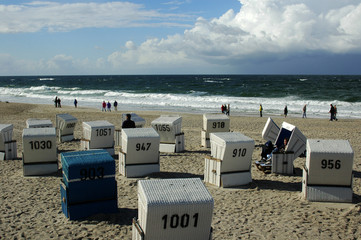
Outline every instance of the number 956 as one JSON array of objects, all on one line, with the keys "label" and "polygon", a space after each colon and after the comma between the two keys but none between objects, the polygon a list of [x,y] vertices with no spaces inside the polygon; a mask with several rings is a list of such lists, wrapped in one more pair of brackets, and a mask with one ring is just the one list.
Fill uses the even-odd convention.
[{"label": "number 956", "polygon": [[340,169],[341,167],[341,161],[339,160],[335,160],[337,161],[330,159],[329,160],[323,159],[321,162],[321,168],[324,169],[328,168],[329,169]]}]

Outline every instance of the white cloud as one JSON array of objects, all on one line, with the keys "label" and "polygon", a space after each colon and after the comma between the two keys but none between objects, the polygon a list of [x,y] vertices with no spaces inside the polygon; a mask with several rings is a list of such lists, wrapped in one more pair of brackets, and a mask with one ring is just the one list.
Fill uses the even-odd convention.
[{"label": "white cloud", "polygon": [[[361,3],[357,1],[350,1],[329,0],[325,1],[277,0],[241,0],[242,6],[237,14],[232,9],[220,17],[210,20],[198,18],[193,28],[185,31],[183,35],[175,35],[162,39],[149,39],[135,48],[128,48],[124,51],[114,52],[108,59],[115,67],[127,64],[131,65],[160,67],[179,65],[199,65],[204,66],[208,63],[224,65],[253,61],[271,61],[296,57],[300,55],[309,55],[322,53],[331,54],[361,53]],[[347,5],[342,6],[340,2]]]},{"label": "white cloud", "polygon": [[[319,60],[321,55],[346,54],[361,54],[361,4],[359,0],[240,0],[240,11],[229,10],[218,18],[210,19],[198,18],[192,27],[186,30],[181,34],[170,35],[165,38],[150,38],[138,45],[130,38],[119,51],[115,51],[107,57],[100,58],[94,63],[84,60],[78,60],[66,55],[59,55],[50,60],[39,63],[23,64],[27,66],[37,66],[47,72],[56,71],[60,74],[69,73],[76,74],[93,72],[106,73],[194,73],[241,72],[247,66],[253,65],[253,70],[260,66],[275,66],[277,61],[286,62],[290,59],[299,64],[298,59],[312,59],[315,55]],[[88,27],[117,27],[162,24],[183,24],[182,21],[167,22],[170,16],[164,16],[159,12],[144,9],[142,5],[120,2],[116,2],[100,4],[92,3],[61,4],[57,3],[33,2],[32,4],[17,6],[0,6],[0,32],[23,31],[38,31],[45,28],[55,31],[63,30],[68,31],[74,29]],[[11,59],[6,58],[15,65],[22,65]]]},{"label": "white cloud", "polygon": [[44,29],[50,31],[69,31],[84,28],[98,28],[105,27],[110,28],[152,26],[173,26],[190,27],[185,22],[190,20],[190,16],[183,14],[171,14],[159,12],[155,10],[146,10],[143,5],[126,2],[90,3],[67,3],[45,2],[38,1],[27,4],[17,5],[0,5],[0,33],[37,32]]}]

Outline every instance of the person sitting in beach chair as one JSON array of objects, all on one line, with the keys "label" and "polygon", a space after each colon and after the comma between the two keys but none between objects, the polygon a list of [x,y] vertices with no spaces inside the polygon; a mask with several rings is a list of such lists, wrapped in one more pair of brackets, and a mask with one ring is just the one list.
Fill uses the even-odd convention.
[{"label": "person sitting in beach chair", "polygon": [[272,153],[275,152],[285,152],[285,150],[287,146],[289,140],[288,138],[284,138],[283,144],[280,144],[282,145],[276,147],[272,152]]},{"label": "person sitting in beach chair", "polygon": [[131,121],[131,114],[126,114],[126,119],[122,124],[122,128],[136,128],[135,123],[132,119]]},{"label": "person sitting in beach chair", "polygon": [[261,160],[265,160],[264,161],[267,159],[267,155],[271,154],[274,149],[274,146],[272,142],[271,141],[267,141],[263,147],[262,148],[261,156]]},{"label": "person sitting in beach chair", "polygon": [[289,139],[285,137],[283,143],[278,146],[276,145],[274,146],[271,141],[267,141],[262,149],[261,158],[261,162],[271,163],[272,154],[275,153],[281,152],[285,152]]}]

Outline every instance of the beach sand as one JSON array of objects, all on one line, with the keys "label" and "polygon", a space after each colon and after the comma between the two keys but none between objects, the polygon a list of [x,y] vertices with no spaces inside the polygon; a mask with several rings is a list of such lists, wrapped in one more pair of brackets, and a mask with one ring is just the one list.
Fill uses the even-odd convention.
[{"label": "beach sand", "polygon": [[[326,119],[301,119],[301,112],[299,117],[284,118],[280,116],[272,117],[279,126],[285,121],[296,125],[308,139],[349,139],[354,151],[353,203],[325,203],[309,202],[301,198],[302,167],[306,158],[297,158],[295,162],[295,175],[291,176],[272,174],[265,174],[252,165],[253,182],[248,185],[235,188],[220,188],[205,184],[214,199],[214,212],[212,221],[213,239],[357,239],[361,237],[361,119],[341,119],[336,122],[331,122]],[[0,102],[0,123],[12,123],[14,127],[13,139],[17,140],[18,160],[0,161],[0,239],[131,239],[131,228],[132,218],[138,216],[137,179],[127,179],[118,173],[118,157],[116,157],[116,176],[118,192],[118,213],[106,215],[100,214],[81,221],[69,221],[61,211],[60,186],[61,171],[53,176],[39,177],[23,177],[21,154],[22,150],[22,133],[27,118],[37,118],[50,119],[55,126],[55,116],[59,113],[69,113],[79,120],[75,130],[76,141],[58,144],[58,151],[79,150],[83,121],[107,120],[120,129],[122,112],[102,112],[98,109],[78,108],[67,106],[56,108],[51,105],[39,105],[8,103]],[[185,134],[185,153],[161,153],[160,160],[161,172],[145,178],[173,178],[196,177],[203,179],[204,165],[204,157],[210,155],[210,149],[201,148],[202,114],[182,114],[182,129]],[[256,147],[253,154],[253,162],[260,159],[261,145],[264,141],[260,135],[268,117],[231,117],[231,130],[241,133],[255,140]],[[166,112],[135,112],[146,120],[146,127],[150,126],[150,122]]]}]

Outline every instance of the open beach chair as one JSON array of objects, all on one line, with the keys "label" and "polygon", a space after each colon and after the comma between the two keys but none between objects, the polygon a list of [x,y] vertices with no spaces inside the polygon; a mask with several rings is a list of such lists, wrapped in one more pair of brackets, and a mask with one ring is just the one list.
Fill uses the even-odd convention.
[{"label": "open beach chair", "polygon": [[[271,118],[269,118],[262,132],[262,137],[269,141],[274,141],[274,146],[281,146],[285,138],[287,138],[288,142],[285,148],[284,152],[271,153],[271,159],[265,160],[256,161],[257,168],[266,173],[271,172],[276,173],[293,174],[293,161],[298,157],[305,152],[307,139],[297,127],[284,121],[280,129]],[[276,137],[277,128],[278,132]]]}]

